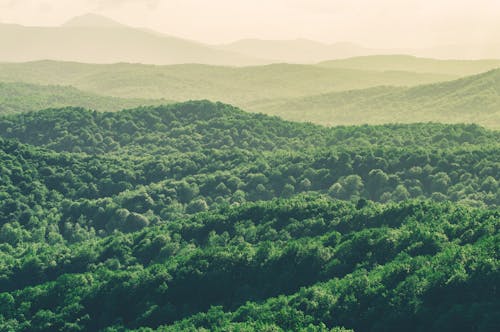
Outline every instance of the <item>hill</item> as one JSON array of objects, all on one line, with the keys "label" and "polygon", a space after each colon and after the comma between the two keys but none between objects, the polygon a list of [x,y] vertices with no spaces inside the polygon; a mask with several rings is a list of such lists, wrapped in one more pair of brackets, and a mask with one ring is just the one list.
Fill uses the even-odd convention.
[{"label": "hill", "polygon": [[478,43],[472,44],[460,44],[440,45],[428,48],[370,48],[347,42],[340,42],[329,44],[305,39],[281,40],[243,39],[227,44],[215,45],[218,49],[233,51],[245,55],[253,57],[271,59],[275,62],[306,63],[329,62],[333,60],[338,60],[342,63],[344,59],[355,57],[368,58],[381,56],[382,58],[393,57],[392,55],[398,55],[393,59],[419,57],[437,59],[444,61],[457,61],[452,59],[459,59],[465,64],[471,61],[476,61],[480,62],[484,59],[500,59],[500,45],[495,43],[485,44]]},{"label": "hill", "polygon": [[417,124],[326,128],[310,124],[289,122],[265,115],[247,113],[229,105],[202,101],[113,112],[97,112],[74,107],[0,116],[0,330],[19,331],[74,330],[101,331],[179,331],[210,330],[343,331],[347,329],[379,331],[452,331],[461,330],[495,331],[500,325],[497,289],[499,252],[500,188],[500,132],[473,125]]},{"label": "hill", "polygon": [[244,39],[232,43],[216,46],[220,49],[236,52],[251,57],[258,58],[271,59],[276,62],[299,63],[316,63],[322,61],[377,53],[377,50],[372,50],[350,43],[344,43],[326,44],[306,39],[286,40],[272,40]]},{"label": "hill", "polygon": [[[490,288],[498,279],[498,232],[494,231],[499,212],[473,209],[433,203],[406,203],[384,207],[375,205],[358,208],[353,205],[315,197],[299,197],[294,199],[248,204],[202,214],[193,218],[177,220],[128,235],[117,233],[111,237],[68,245],[62,243],[38,246],[37,256],[27,253],[13,260],[3,273],[10,273],[15,290],[2,293],[3,314],[6,319],[0,322],[2,328],[23,331],[42,329],[47,326],[60,330],[68,325],[83,330],[112,330],[185,331],[202,330],[347,331],[343,329],[382,331],[453,331],[477,327],[478,331],[490,331],[499,326],[497,291]],[[26,277],[31,279],[32,287],[21,287]],[[37,275],[27,276],[28,269],[37,269]]]},{"label": "hill", "polygon": [[[231,103],[251,112],[259,112],[278,116],[295,121],[307,121],[328,125],[340,125],[427,122],[462,123],[476,123],[493,128],[499,128],[498,100],[499,71],[495,70],[455,80],[447,81],[455,76],[449,73],[473,72],[495,65],[496,61],[445,61],[402,57],[400,63],[391,61],[392,57],[369,57],[330,62],[334,68],[328,68],[323,65],[304,65],[278,64],[240,68],[189,64],[185,65],[159,66],[132,64],[99,65],[78,63],[45,61],[19,64],[0,64],[0,82],[8,82],[12,85],[3,85],[4,110],[33,110],[46,107],[79,106],[105,110],[116,110],[142,105],[156,105],[172,100],[180,101],[202,99],[218,100]],[[42,88],[33,85],[56,85],[61,87]],[[393,69],[408,68],[414,72],[393,71]],[[437,70],[440,74],[426,74],[427,70]],[[21,87],[19,81],[31,84]],[[61,86],[73,86],[78,90]],[[348,66],[366,69],[352,69]],[[17,84],[15,90],[11,82]]]},{"label": "hill", "polygon": [[237,68],[229,67],[190,64],[184,65],[158,66],[131,64],[96,65],[66,62],[42,61],[19,64],[0,64],[0,81],[9,82],[24,82],[32,84],[53,85],[70,85],[83,91],[123,98],[135,98],[162,99],[182,101],[194,99],[206,99],[227,102],[246,109],[256,101],[279,98],[290,98],[337,91],[366,88],[381,85],[398,85],[408,86],[447,80],[456,76],[426,73],[365,71],[348,69],[332,69],[311,65],[278,64]]},{"label": "hill", "polygon": [[103,96],[91,93],[83,92],[75,88],[62,86],[48,86],[20,83],[0,83],[0,114],[7,114],[33,111],[48,108],[58,108],[76,105],[87,108],[94,109],[101,111],[114,111],[129,108],[133,108],[144,105],[156,105],[169,103],[165,100],[128,99]]},{"label": "hill", "polygon": [[[0,130],[2,137],[60,152],[83,152],[104,158],[123,159],[136,164],[126,172],[139,172],[135,175],[115,178],[119,182],[127,178],[147,184],[153,179],[171,180],[189,177],[200,189],[205,187],[210,195],[220,195],[210,191],[211,179],[204,177],[221,170],[235,174],[240,189],[247,188],[251,198],[279,195],[286,184],[292,185],[295,191],[314,189],[326,193],[336,181],[345,186],[343,176],[356,175],[361,183],[359,188],[341,194],[348,197],[357,193],[376,200],[385,200],[380,196],[386,191],[391,194],[399,184],[412,189],[413,196],[431,196],[436,188],[430,179],[447,174],[445,182],[439,190],[440,194],[463,199],[467,192],[456,194],[461,188],[452,186],[459,183],[462,172],[475,175],[469,180],[479,186],[489,176],[497,177],[497,166],[488,171],[487,165],[499,157],[495,155],[500,139],[499,132],[486,130],[477,126],[429,124],[397,125],[328,128],[307,124],[288,122],[277,118],[247,113],[224,104],[201,101],[108,113],[69,108],[19,114],[0,118]],[[380,184],[365,188],[364,183],[371,182],[371,170],[382,170],[381,176],[386,178]],[[471,152],[484,160],[482,166],[474,169],[475,158],[470,158]],[[230,199],[232,191],[224,192],[222,196]],[[484,197],[484,201],[492,204],[496,200]],[[93,163],[92,158],[83,158],[85,163]],[[409,169],[420,166],[420,171]],[[140,170],[148,165],[148,170]]]},{"label": "hill", "polygon": [[66,22],[61,26],[66,27],[93,27],[122,28],[126,26],[124,25],[104,16],[96,14],[90,13],[74,17]]},{"label": "hill", "polygon": [[305,120],[330,125],[344,125],[365,123],[369,124],[392,123],[397,122],[401,123],[422,122],[431,121],[449,123],[476,123],[493,128],[500,128],[500,70],[494,70],[486,73],[463,78],[458,80],[408,88],[394,87],[379,87],[370,89],[349,91],[319,95],[294,99],[269,101],[256,104],[250,109],[281,116],[287,119],[301,121]]},{"label": "hill", "polygon": [[493,69],[500,68],[500,60],[443,60],[417,57],[405,55],[376,55],[372,56],[363,56],[344,59],[325,61],[318,64],[321,66],[332,68],[337,68],[367,70],[392,71],[405,71],[423,73],[430,73],[450,75],[457,75],[464,76],[477,74],[488,71]]},{"label": "hill", "polygon": [[48,59],[66,61],[76,61],[88,63],[114,63],[121,62],[159,64],[198,63],[225,65],[244,65],[266,63],[266,61],[251,58],[235,53],[216,49],[207,45],[191,41],[173,37],[142,29],[125,26],[103,17],[92,15],[88,15],[71,20],[61,27],[31,27],[8,24],[0,24],[0,38],[2,45],[0,52],[0,62],[20,62],[42,60]]}]

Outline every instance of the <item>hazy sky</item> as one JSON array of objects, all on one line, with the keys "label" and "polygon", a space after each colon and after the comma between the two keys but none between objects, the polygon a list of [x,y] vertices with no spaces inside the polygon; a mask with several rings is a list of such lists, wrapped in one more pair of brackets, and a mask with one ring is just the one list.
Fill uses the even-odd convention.
[{"label": "hazy sky", "polygon": [[243,38],[282,39],[307,38],[327,42],[349,41],[372,47],[424,47],[442,44],[494,42],[498,43],[500,34],[500,0],[0,0],[0,21],[28,25],[58,25],[72,17],[90,12],[102,14],[129,25],[148,27],[169,34],[210,43],[227,42]]}]

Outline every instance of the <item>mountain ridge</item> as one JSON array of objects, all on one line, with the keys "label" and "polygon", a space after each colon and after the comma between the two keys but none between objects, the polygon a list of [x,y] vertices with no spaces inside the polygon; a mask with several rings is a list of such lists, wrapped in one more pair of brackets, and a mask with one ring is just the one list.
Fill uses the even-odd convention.
[{"label": "mountain ridge", "polygon": [[[108,23],[93,24],[87,23],[90,17],[84,17],[57,27],[30,27],[12,24],[0,24],[0,39],[3,45],[0,51],[0,62],[21,62],[43,60],[53,60],[72,61],[88,63],[115,63],[120,62],[154,64],[201,63],[232,66],[269,63],[269,61],[252,58],[232,52],[217,49],[201,43],[161,34],[144,29]],[[90,20],[94,19],[93,15]]]},{"label": "mountain ridge", "polygon": [[82,15],[76,16],[63,23],[60,27],[107,27],[122,28],[127,26],[123,24],[116,21],[105,16],[92,13],[88,13]]}]

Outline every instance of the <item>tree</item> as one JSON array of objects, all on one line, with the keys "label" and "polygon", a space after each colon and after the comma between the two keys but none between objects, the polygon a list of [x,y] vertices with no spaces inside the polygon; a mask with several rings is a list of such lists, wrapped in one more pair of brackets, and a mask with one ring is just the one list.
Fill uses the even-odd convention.
[{"label": "tree", "polygon": [[187,203],[189,202],[195,197],[199,194],[199,190],[198,185],[194,183],[190,184],[185,181],[181,181],[176,187],[177,194],[178,198],[181,203]]},{"label": "tree", "polygon": [[411,196],[409,192],[404,185],[400,184],[401,185],[398,185],[392,194],[392,200],[397,201],[401,201],[409,199]]},{"label": "tree", "polygon": [[146,217],[141,214],[133,212],[127,216],[127,217],[123,226],[123,230],[126,232],[132,232],[140,230],[148,226],[149,225],[149,221]]},{"label": "tree", "polygon": [[303,191],[308,191],[311,187],[311,182],[308,178],[304,178],[299,184],[300,189]]},{"label": "tree", "polygon": [[281,193],[281,196],[287,198],[285,197],[290,197],[294,194],[295,190],[295,188],[292,184],[286,183],[288,184],[285,184]]},{"label": "tree", "polygon": [[208,206],[205,200],[200,198],[201,199],[198,199],[194,200],[187,205],[186,210],[187,213],[196,213],[208,210]]}]

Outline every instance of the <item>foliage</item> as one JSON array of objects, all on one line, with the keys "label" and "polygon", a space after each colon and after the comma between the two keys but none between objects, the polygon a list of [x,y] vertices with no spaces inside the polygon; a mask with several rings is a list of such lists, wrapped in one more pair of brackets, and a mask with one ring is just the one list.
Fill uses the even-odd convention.
[{"label": "foliage", "polygon": [[203,101],[106,113],[71,107],[0,117],[0,331],[182,331],[346,331],[350,329],[358,331],[496,331],[500,325],[497,285],[499,281],[500,134],[474,125],[419,124],[325,128],[309,124],[290,123],[273,117],[245,113],[228,105]]},{"label": "foliage", "polygon": [[92,93],[86,93],[71,87],[57,86],[54,85],[50,86],[20,83],[0,83],[0,114],[5,115],[5,114],[18,113],[30,111],[36,111],[42,109],[64,107],[74,105],[81,105],[85,107],[102,111],[113,111],[121,109],[137,107],[146,104],[151,105],[165,103],[167,102],[163,100],[129,99],[104,96]]}]

